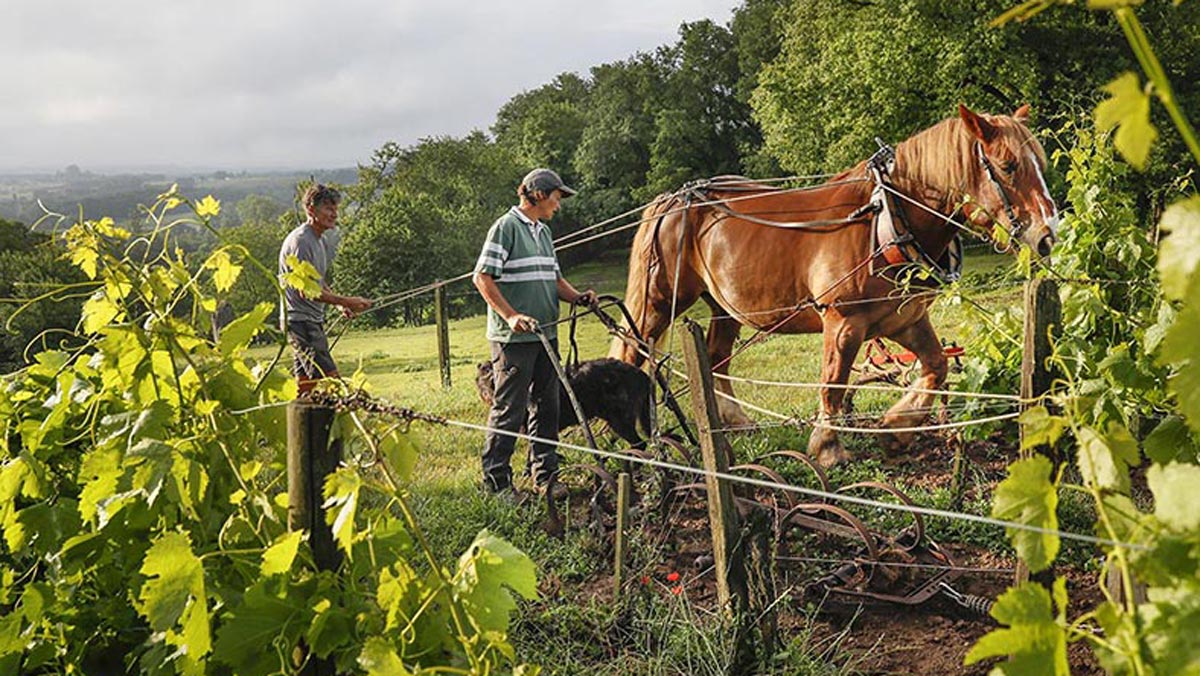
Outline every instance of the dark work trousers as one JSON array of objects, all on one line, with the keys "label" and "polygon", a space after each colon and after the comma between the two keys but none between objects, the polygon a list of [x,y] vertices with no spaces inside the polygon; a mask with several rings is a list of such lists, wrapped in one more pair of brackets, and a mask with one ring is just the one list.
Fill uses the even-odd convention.
[{"label": "dark work trousers", "polygon": [[[527,430],[531,436],[556,441],[558,436],[560,385],[555,368],[542,344],[538,341],[517,343],[491,342],[495,399],[488,418],[488,428],[516,432],[528,421]],[[494,492],[511,488],[513,475],[511,462],[517,438],[489,431],[486,436],[482,459],[485,488]],[[537,485],[544,485],[557,473],[559,458],[555,445],[534,442],[531,455],[532,474]],[[557,342],[550,341],[555,353],[553,358],[557,360]]]}]

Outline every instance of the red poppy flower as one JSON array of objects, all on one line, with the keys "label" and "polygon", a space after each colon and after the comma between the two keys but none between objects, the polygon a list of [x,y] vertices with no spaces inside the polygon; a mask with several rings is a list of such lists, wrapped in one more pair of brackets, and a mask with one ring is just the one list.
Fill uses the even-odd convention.
[{"label": "red poppy flower", "polygon": [[671,593],[675,595],[679,595],[682,593],[683,589],[682,585],[678,585],[671,588]]},{"label": "red poppy flower", "polygon": [[680,574],[677,572],[672,572],[667,575],[667,581],[672,583],[677,582],[680,578]]},{"label": "red poppy flower", "polygon": [[642,576],[641,579],[641,584],[645,585],[649,585],[652,579],[648,576]]}]

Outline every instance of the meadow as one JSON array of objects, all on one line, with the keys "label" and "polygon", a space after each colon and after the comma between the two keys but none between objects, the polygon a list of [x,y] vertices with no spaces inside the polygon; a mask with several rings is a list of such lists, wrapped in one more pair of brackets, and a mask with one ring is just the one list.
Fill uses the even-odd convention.
[{"label": "meadow", "polygon": [[[447,556],[462,550],[483,527],[510,539],[537,562],[544,601],[522,605],[513,634],[514,645],[525,658],[558,674],[597,669],[602,673],[690,673],[697,663],[716,669],[720,662],[696,660],[701,653],[718,652],[726,637],[703,609],[670,597],[632,610],[611,608],[604,584],[611,564],[606,547],[584,529],[569,530],[561,541],[547,536],[528,506],[515,508],[486,498],[480,490],[480,432],[418,424],[413,427],[421,457],[408,492],[436,551]],[[337,341],[333,352],[343,372],[392,403],[461,421],[484,424],[487,412],[475,389],[476,364],[489,356],[482,315],[449,322],[453,387],[443,389],[437,359],[437,333],[433,325],[364,331],[349,328]],[[975,329],[961,307],[967,302],[994,312],[1021,305],[1021,287],[1015,278],[1015,259],[976,247],[965,264],[962,295],[936,302],[933,318],[944,339],[962,341]],[[952,498],[946,488],[951,470],[949,460],[898,469],[870,435],[847,435],[844,439],[856,460],[832,471],[835,486],[859,480],[891,481],[911,492],[922,504],[947,508]],[[818,379],[820,335],[774,336],[748,349],[734,360],[732,374],[766,380],[811,383]],[[834,630],[801,618],[788,636],[798,662],[822,667],[781,667],[781,673],[842,673],[862,659],[862,649],[835,656],[844,648],[830,637]],[[737,395],[764,408],[805,419],[817,411],[814,390],[742,384]],[[575,286],[623,296],[628,253],[619,250],[566,272]],[[792,426],[767,425],[758,430],[736,434],[733,440],[740,458],[782,448],[805,449],[806,432]],[[658,581],[680,564],[679,554],[635,535],[631,576]],[[632,611],[645,631],[676,647],[657,657],[636,646],[611,646],[597,654],[592,638],[597,632],[628,631]],[[1001,533],[958,523],[932,524],[934,537],[1008,550]],[[595,317],[579,321],[577,336],[582,360],[606,356],[611,339]],[[978,467],[970,478],[967,509],[985,514],[996,474]],[[857,413],[881,413],[896,399],[896,394],[862,391],[856,398]],[[704,324],[710,311],[700,302],[685,315]],[[565,451],[566,464],[595,462],[580,451]],[[601,447],[618,448],[614,435],[597,434]],[[563,439],[581,445],[586,443],[579,430],[569,430]],[[472,293],[469,282],[460,282],[449,294]],[[518,477],[524,455],[523,441],[514,457]],[[875,514],[880,523],[901,524],[903,519]],[[568,473],[566,480],[576,494],[585,489]],[[560,345],[567,350],[568,328],[560,326]],[[990,444],[988,453],[1004,454],[1012,450]],[[679,354],[680,331],[674,331],[674,352]],[[672,376],[673,388],[685,384],[680,376]],[[270,351],[259,347],[256,356],[266,357]],[[762,415],[751,414],[761,422],[773,422]],[[658,419],[671,421],[664,408]]]}]

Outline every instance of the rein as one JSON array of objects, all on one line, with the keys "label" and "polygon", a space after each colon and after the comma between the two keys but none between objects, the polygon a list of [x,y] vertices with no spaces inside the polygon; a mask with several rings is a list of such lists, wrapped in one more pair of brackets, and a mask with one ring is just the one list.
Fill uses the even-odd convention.
[{"label": "rein", "polygon": [[[777,221],[740,212],[728,206],[727,200],[713,199],[704,191],[712,189],[746,191],[754,189],[750,181],[735,181],[719,178],[687,185],[683,190],[689,202],[695,197],[700,204],[712,207],[729,217],[764,226],[792,230],[819,230],[824,232],[873,219],[874,225],[872,253],[867,258],[873,276],[883,276],[886,272],[914,265],[929,272],[941,284],[955,282],[961,275],[963,252],[960,236],[956,233],[944,254],[936,258],[927,252],[913,233],[903,209],[893,203],[890,194],[914,201],[897,190],[889,179],[895,163],[895,150],[877,138],[879,149],[866,163],[870,178],[848,179],[833,184],[855,183],[871,181],[875,186],[868,201],[843,218],[802,221]],[[977,144],[977,151],[987,174],[1001,195],[1010,221],[1015,223],[1011,201],[994,174],[991,164]],[[825,184],[812,189],[827,187],[832,184]],[[961,228],[953,219],[947,219]]]}]

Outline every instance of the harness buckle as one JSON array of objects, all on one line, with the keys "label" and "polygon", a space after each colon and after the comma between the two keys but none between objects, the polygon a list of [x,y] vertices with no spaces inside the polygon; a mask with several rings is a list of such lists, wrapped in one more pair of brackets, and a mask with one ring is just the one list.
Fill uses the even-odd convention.
[{"label": "harness buckle", "polygon": [[869,168],[885,175],[890,173],[894,167],[896,157],[894,148],[887,144],[880,137],[875,137],[875,141],[879,147],[877,151],[868,159],[867,163]]}]

